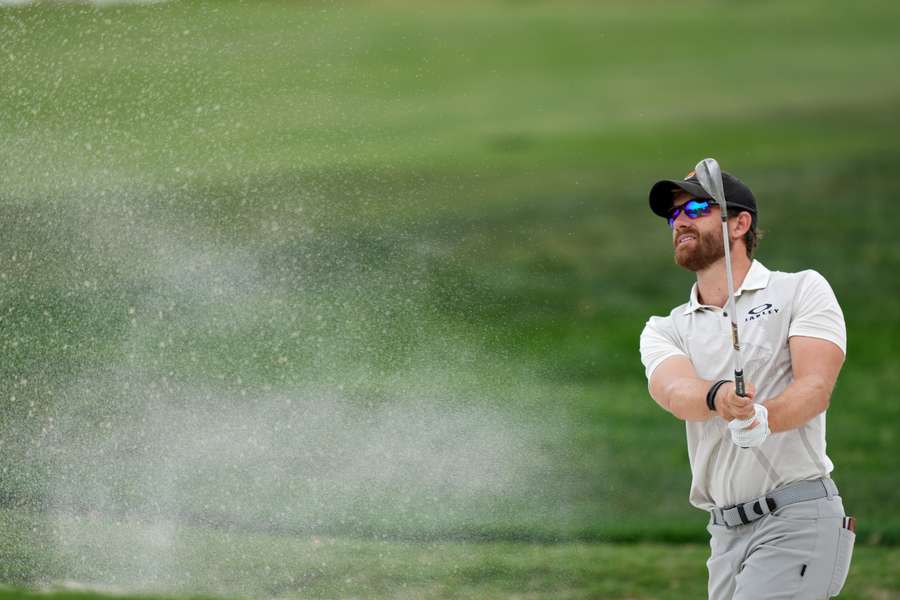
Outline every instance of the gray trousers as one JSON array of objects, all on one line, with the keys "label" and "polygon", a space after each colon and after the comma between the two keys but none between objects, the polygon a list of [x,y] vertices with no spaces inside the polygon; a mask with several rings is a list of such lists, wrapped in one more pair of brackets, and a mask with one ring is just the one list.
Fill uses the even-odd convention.
[{"label": "gray trousers", "polygon": [[710,600],[824,600],[835,596],[841,591],[847,575],[856,534],[844,527],[844,508],[839,495],[788,505],[749,524],[731,528],[721,525],[709,524],[711,553],[708,563]]}]

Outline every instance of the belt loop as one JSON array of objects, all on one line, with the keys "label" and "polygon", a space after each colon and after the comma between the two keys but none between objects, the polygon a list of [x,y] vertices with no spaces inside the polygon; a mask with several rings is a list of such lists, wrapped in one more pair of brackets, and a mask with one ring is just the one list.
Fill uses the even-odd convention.
[{"label": "belt loop", "polygon": [[826,493],[826,498],[830,501],[833,499],[834,495],[832,492],[832,486],[828,485],[827,479],[822,478],[820,481],[825,489]]}]

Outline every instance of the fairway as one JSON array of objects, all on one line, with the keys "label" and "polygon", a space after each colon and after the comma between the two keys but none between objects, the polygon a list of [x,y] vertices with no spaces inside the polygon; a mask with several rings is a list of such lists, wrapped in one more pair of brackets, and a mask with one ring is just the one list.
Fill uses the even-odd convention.
[{"label": "fairway", "polygon": [[828,449],[846,508],[858,517],[860,541],[845,598],[899,598],[900,409],[890,396],[900,383],[900,247],[896,169],[900,156],[897,2],[685,3],[619,2],[245,2],[230,0],[102,5],[48,2],[0,8],[0,341],[0,581],[21,590],[56,589],[67,582],[127,595],[351,598],[698,598],[705,594],[706,516],[691,507],[684,427],[649,398],[637,343],[645,320],[687,300],[693,276],[673,266],[670,231],[647,209],[647,191],[657,179],[680,177],[708,155],[748,182],[759,200],[762,240],[757,257],[773,271],[816,269],[832,284],[847,319],[848,355],[828,412]]},{"label": "fairway", "polygon": [[[177,596],[215,597],[412,599],[416,598],[475,599],[505,598],[554,599],[638,598],[642,599],[689,600],[705,597],[707,546],[695,544],[540,543],[451,541],[404,541],[378,536],[359,538],[260,534],[231,528],[176,526],[172,523],[61,517],[51,525],[62,540],[56,562],[40,565],[46,577],[56,580],[53,597],[62,600],[83,600],[138,593],[142,596],[162,587]],[[863,546],[857,550],[853,574],[841,599],[895,598],[900,580],[900,549]],[[0,590],[0,600],[38,597],[21,590]],[[30,546],[27,540],[18,547],[20,552]]]}]

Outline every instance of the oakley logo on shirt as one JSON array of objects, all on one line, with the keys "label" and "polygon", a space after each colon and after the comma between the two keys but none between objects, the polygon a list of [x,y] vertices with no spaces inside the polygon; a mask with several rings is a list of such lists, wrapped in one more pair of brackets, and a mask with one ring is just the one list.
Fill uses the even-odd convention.
[{"label": "oakley logo on shirt", "polygon": [[776,314],[778,313],[780,309],[775,307],[770,303],[767,303],[760,305],[753,308],[748,311],[748,315],[745,319],[745,322],[756,320],[764,316]]}]

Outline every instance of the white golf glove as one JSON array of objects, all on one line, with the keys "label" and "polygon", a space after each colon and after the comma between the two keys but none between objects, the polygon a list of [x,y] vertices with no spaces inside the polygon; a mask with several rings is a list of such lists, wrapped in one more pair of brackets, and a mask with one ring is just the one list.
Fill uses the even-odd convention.
[{"label": "white golf glove", "polygon": [[[768,422],[768,412],[765,406],[761,404],[754,404],[755,415],[746,420],[734,419],[728,423],[728,427],[731,433],[733,443],[743,448],[755,447],[761,445],[770,433]],[[752,424],[754,420],[758,421],[757,426],[752,429],[745,429]]]}]

